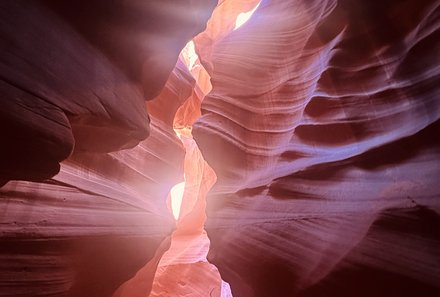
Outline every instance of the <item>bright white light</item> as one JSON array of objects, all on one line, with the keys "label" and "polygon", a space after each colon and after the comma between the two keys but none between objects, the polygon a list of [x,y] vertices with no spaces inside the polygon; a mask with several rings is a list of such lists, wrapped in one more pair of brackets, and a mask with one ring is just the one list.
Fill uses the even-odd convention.
[{"label": "bright white light", "polygon": [[188,42],[182,51],[183,52],[181,52],[185,60],[185,63],[190,71],[195,67],[195,64],[198,58],[198,56],[195,50],[195,45],[193,41],[191,40],[192,41]]},{"label": "bright white light", "polygon": [[240,27],[249,20],[258,7],[260,5],[261,1],[255,6],[255,8],[247,12],[241,13],[238,15],[236,21],[234,29],[235,30]]},{"label": "bright white light", "polygon": [[174,217],[177,220],[179,218],[181,206],[182,203],[185,186],[185,182],[182,182],[177,184],[172,187],[170,192],[172,213]]}]

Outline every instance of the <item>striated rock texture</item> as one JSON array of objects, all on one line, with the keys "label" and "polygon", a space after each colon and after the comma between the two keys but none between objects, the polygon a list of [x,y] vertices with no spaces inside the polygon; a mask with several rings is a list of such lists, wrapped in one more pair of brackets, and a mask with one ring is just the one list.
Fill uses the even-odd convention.
[{"label": "striated rock texture", "polygon": [[212,90],[202,102],[202,116],[194,125],[193,134],[205,158],[217,175],[217,182],[208,198],[207,229],[211,244],[208,260],[217,266],[224,280],[230,283],[234,297],[315,296],[438,296],[440,292],[440,148],[439,144],[440,90],[440,1],[356,1],[352,0],[304,1],[263,0],[249,21],[234,31],[234,19],[217,12],[221,10],[238,15],[232,0],[224,0],[217,8],[205,31],[194,39],[199,57],[211,76]]},{"label": "striated rock texture", "polygon": [[51,177],[59,171],[59,162],[69,157],[72,151],[107,152],[133,147],[149,135],[148,116],[144,101],[151,99],[159,94],[176,62],[179,52],[190,39],[203,29],[214,5],[214,1],[141,1],[137,0],[123,1],[94,0],[90,1],[43,1],[7,0],[0,3],[0,87],[2,107],[0,114],[0,132],[3,140],[0,150],[0,179],[3,183],[10,179],[41,180]]},{"label": "striated rock texture", "polygon": [[[184,169],[184,182],[175,185],[170,192],[167,203],[176,220],[176,229],[171,236],[164,241],[163,246],[170,240],[169,249],[164,253],[160,254],[160,260],[148,262],[134,277],[127,281],[117,289],[113,297],[142,297],[146,296],[155,297],[187,296],[200,297],[210,296],[225,297],[231,297],[230,286],[223,282],[216,267],[208,262],[206,257],[209,249],[209,240],[204,229],[206,201],[206,195],[215,182],[216,176],[213,170],[208,166],[191,134],[191,125],[200,115],[200,103],[206,93],[206,74],[196,57],[195,53],[190,51],[193,44],[189,43],[185,48],[175,69],[169,79],[170,85],[179,86],[177,93],[173,93],[174,88],[165,88],[160,97],[149,104],[150,112],[160,114],[164,112],[162,101],[166,100],[167,104],[175,113],[174,118],[166,117],[166,123],[174,125],[174,130],[180,139],[185,150]],[[186,99],[176,112],[175,108],[180,101],[175,94],[186,94],[181,97]],[[182,80],[189,82],[183,89]],[[187,79],[191,72],[192,81]],[[155,277],[152,283],[148,281],[153,278],[152,273]],[[182,91],[193,90],[187,93]]]},{"label": "striated rock texture", "polygon": [[164,131],[152,116],[150,137],[135,148],[110,154],[85,153],[77,154],[61,164],[61,171],[55,177],[44,182],[11,181],[0,189],[0,264],[0,284],[2,296],[110,296],[122,282],[133,276],[137,270],[153,257],[159,245],[173,230],[174,222],[166,206],[166,197],[171,186],[183,177],[183,149],[172,131]]},{"label": "striated rock texture", "polygon": [[203,228],[205,221],[206,194],[215,182],[216,178],[215,174],[203,158],[195,142],[192,138],[190,130],[181,128],[178,132],[186,151],[184,168],[185,176],[185,183],[180,210],[180,214],[176,223],[176,230],[172,233],[170,249],[163,255],[154,279],[153,286],[150,297],[187,296],[202,297],[206,296],[221,297],[226,296],[222,291],[222,280],[216,267],[208,262],[206,258],[209,247],[209,241]]},{"label": "striated rock texture", "polygon": [[[148,277],[143,279],[143,285],[150,289],[158,262],[170,243],[167,239],[176,225],[166,205],[167,194],[173,185],[183,180],[184,147],[173,131],[173,117],[180,105],[191,95],[195,81],[181,62],[174,68],[180,51],[189,39],[203,29],[213,5],[213,1],[93,1],[85,2],[71,1],[1,1],[0,6],[0,87],[2,107],[0,111],[0,179],[3,183],[14,178],[0,188],[0,296],[29,297],[37,296],[100,297],[112,296],[119,286],[145,265]],[[145,101],[160,93],[149,105],[150,117],[147,113]],[[186,8],[192,16],[181,14]]]},{"label": "striated rock texture", "polygon": [[[220,0],[204,32],[193,40],[198,58],[190,54],[177,61],[179,52],[191,38],[203,29],[216,1],[196,0],[38,1],[0,0],[0,137],[0,296],[143,297],[151,290],[153,296],[231,296],[220,276],[231,285],[233,297],[410,296],[440,296],[440,167],[439,34],[440,1],[428,0],[384,1],[334,0]],[[208,240],[203,230],[205,196],[215,179],[203,177],[205,164],[198,150],[186,150],[200,161],[197,174],[182,207],[177,231],[170,236],[176,224],[166,203],[171,186],[183,181],[185,148],[172,130],[194,124],[193,134],[203,156],[215,172],[218,180],[208,196],[206,227],[211,244],[207,263]],[[252,18],[240,27],[235,19],[258,6]]]}]

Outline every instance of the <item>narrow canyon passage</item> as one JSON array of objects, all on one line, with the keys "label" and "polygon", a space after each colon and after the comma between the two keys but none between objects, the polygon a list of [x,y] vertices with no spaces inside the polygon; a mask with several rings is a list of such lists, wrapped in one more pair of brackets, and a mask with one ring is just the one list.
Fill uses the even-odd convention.
[{"label": "narrow canyon passage", "polygon": [[[154,278],[152,291],[149,297],[174,296],[226,296],[232,296],[228,285],[222,281],[219,272],[215,266],[207,262],[207,256],[210,244],[204,226],[206,218],[205,210],[206,206],[206,195],[216,180],[216,175],[203,158],[201,153],[193,139],[189,128],[175,129],[183,143],[186,151],[184,168],[185,176],[185,181],[180,193],[171,191],[171,207],[177,218],[176,228],[171,237],[171,247],[161,258]],[[173,202],[180,199],[181,203]]]},{"label": "narrow canyon passage", "polygon": [[[216,175],[203,158],[201,153],[192,137],[190,127],[176,128],[176,133],[180,138],[185,149],[184,174],[184,181],[174,186],[171,190],[167,201],[169,209],[176,220],[176,229],[169,238],[165,239],[157,252],[157,256],[138,272],[136,276],[121,286],[116,292],[114,297],[128,297],[145,296],[151,288],[150,297],[161,297],[184,296],[203,297],[207,296],[218,297],[232,297],[229,285],[222,280],[216,267],[207,261],[207,256],[210,244],[204,226],[206,218],[205,210],[206,206],[206,195],[216,180]],[[144,286],[153,278],[152,286]],[[165,251],[167,245],[170,244],[169,248]]]},{"label": "narrow canyon passage", "polygon": [[[207,260],[210,243],[204,226],[206,219],[206,199],[209,191],[215,183],[217,178],[215,173],[205,160],[192,135],[192,125],[201,115],[201,104],[204,98],[212,89],[209,75],[197,55],[194,40],[191,40],[180,53],[179,61],[186,66],[194,81],[194,86],[191,94],[177,110],[173,120],[174,131],[182,143],[185,151],[184,166],[184,180],[172,187],[167,200],[168,207],[176,221],[176,230],[172,233],[171,238],[167,238],[158,250],[157,256],[138,272],[136,276],[124,284],[118,289],[113,297],[129,297],[142,296],[151,288],[145,286],[144,282],[152,276],[152,270],[157,266],[152,283],[150,297],[167,297],[180,296],[203,297],[232,297],[231,289],[227,283],[222,280],[217,268]],[[226,5],[217,12],[221,20],[227,18],[227,22],[221,21],[227,29],[218,31],[217,34],[225,34],[229,31],[238,29],[248,21],[259,5],[260,1],[249,1],[234,5]],[[170,248],[164,252],[164,248],[170,241]],[[150,107],[154,112],[154,102]]]},{"label": "narrow canyon passage", "polygon": [[87,0],[0,0],[0,297],[249,297],[440,297],[440,20],[440,0]]},{"label": "narrow canyon passage", "polygon": [[[194,41],[192,39],[182,51],[179,58],[185,64],[195,80],[194,92],[177,111],[173,122],[174,130],[185,148],[184,175],[184,181],[176,185],[171,189],[168,203],[176,222],[176,229],[172,234],[170,248],[163,255],[159,262],[154,278],[150,297],[190,296],[195,297],[232,297],[231,289],[227,283],[222,280],[218,270],[215,266],[207,261],[210,243],[204,226],[206,219],[206,201],[208,193],[216,181],[217,177],[214,171],[205,160],[192,135],[192,125],[201,115],[200,107],[204,98],[212,89],[209,75],[202,64],[196,52]],[[233,30],[237,29],[247,22],[258,7],[261,2],[249,1],[232,7],[231,19],[235,21]]]},{"label": "narrow canyon passage", "polygon": [[[229,285],[222,280],[217,268],[207,260],[210,243],[204,226],[206,219],[206,196],[215,183],[217,178],[215,173],[205,160],[192,135],[192,125],[200,115],[200,104],[204,97],[211,90],[210,77],[202,65],[195,51],[194,42],[190,41],[182,51],[179,57],[179,63],[184,64],[194,80],[193,92],[177,110],[173,120],[174,131],[182,143],[185,153],[183,168],[183,181],[175,185],[171,189],[167,199],[167,207],[176,221],[176,228],[170,237],[165,239],[157,251],[156,256],[139,271],[134,278],[126,282],[115,292],[114,297],[127,297],[144,296],[150,292],[149,297],[191,296],[196,297],[233,297]],[[152,285],[145,285],[154,274]],[[247,20],[242,18],[241,25]]]}]

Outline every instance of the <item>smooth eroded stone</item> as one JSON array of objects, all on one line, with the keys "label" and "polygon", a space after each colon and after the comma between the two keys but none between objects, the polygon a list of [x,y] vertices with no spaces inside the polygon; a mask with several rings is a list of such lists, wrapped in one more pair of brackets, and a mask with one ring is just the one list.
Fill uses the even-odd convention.
[{"label": "smooth eroded stone", "polygon": [[[440,171],[439,122],[440,113],[439,88],[439,1],[385,1],[374,3],[366,1],[289,1],[263,0],[248,22],[234,31],[234,19],[214,12],[207,31],[195,39],[200,59],[211,76],[212,90],[202,102],[202,116],[194,125],[193,134],[205,158],[217,175],[217,183],[208,196],[207,231],[212,243],[208,259],[217,266],[224,280],[230,282],[234,297],[351,296],[437,296],[440,291],[440,234],[434,231],[439,222]],[[229,1],[225,1],[216,9],[224,9]]]},{"label": "smooth eroded stone", "polygon": [[[0,86],[2,109],[0,115],[2,138],[0,179],[43,180],[56,174],[59,169],[59,162],[67,158],[72,151],[107,152],[134,147],[149,135],[149,119],[144,100],[151,100],[160,93],[176,63],[180,51],[191,38],[203,29],[214,5],[213,1],[112,1],[93,0],[86,3],[75,1],[20,1],[3,1],[0,5]],[[186,10],[191,14],[183,15],[176,13]]]}]

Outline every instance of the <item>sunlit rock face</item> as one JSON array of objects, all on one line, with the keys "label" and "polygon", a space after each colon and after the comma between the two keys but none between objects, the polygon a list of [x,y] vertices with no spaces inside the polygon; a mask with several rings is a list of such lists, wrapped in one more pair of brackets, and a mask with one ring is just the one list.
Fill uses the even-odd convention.
[{"label": "sunlit rock face", "polygon": [[[205,221],[206,195],[216,181],[216,175],[204,159],[191,133],[191,125],[200,115],[200,104],[211,85],[207,81],[207,73],[201,65],[193,48],[194,44],[190,42],[183,50],[175,69],[169,79],[169,83],[181,87],[180,81],[190,75],[194,84],[188,84],[192,89],[191,93],[181,92],[183,88],[178,88],[178,94],[186,94],[180,98],[186,98],[185,102],[176,110],[174,118],[166,117],[167,124],[172,124],[185,150],[184,167],[184,180],[171,188],[167,203],[176,221],[176,228],[172,235],[163,242],[170,240],[171,244],[166,252],[161,254],[160,262],[154,264],[156,268],[153,283],[145,281],[152,278],[151,273],[153,265],[151,261],[138,271],[134,277],[127,281],[117,289],[113,297],[143,297],[148,295],[152,297],[184,296],[203,297],[207,296],[218,297],[231,297],[230,286],[222,280],[216,267],[207,261],[209,242],[204,226]],[[176,96],[170,96],[172,88],[166,88],[159,98],[149,103],[150,113],[163,112],[163,105],[160,101],[166,100],[170,106],[176,106]],[[176,72],[183,76],[175,76]]]},{"label": "sunlit rock face", "polygon": [[234,297],[307,296],[437,296],[440,291],[440,201],[440,149],[439,145],[440,83],[439,1],[291,1],[263,0],[250,20],[234,31],[235,18],[241,11],[232,0],[222,2],[214,13],[206,31],[196,38],[195,43],[201,60],[211,76],[212,90],[202,102],[202,117],[195,123],[193,133],[205,158],[215,171],[218,179],[208,198],[207,229],[212,244],[208,259],[217,266],[224,280],[230,283]]},{"label": "sunlit rock face", "polygon": [[[171,127],[151,114],[150,136],[134,148],[109,154],[95,153],[76,153],[66,161],[62,162],[59,174],[44,182],[10,181],[0,189],[1,228],[0,249],[0,274],[1,292],[7,296],[111,296],[122,283],[131,278],[148,262],[142,273],[144,286],[151,286],[158,262],[170,243],[166,239],[174,229],[174,220],[166,205],[166,200],[171,187],[183,179],[184,148]],[[168,83],[164,91],[170,93],[170,88],[185,89],[184,80],[180,80],[180,86]],[[159,96],[154,104],[164,104],[163,99]],[[179,97],[175,95],[174,100],[179,101]]]},{"label": "sunlit rock face", "polygon": [[0,114],[0,129],[3,141],[0,151],[0,179],[3,183],[10,179],[41,180],[51,177],[59,171],[59,162],[67,158],[72,151],[107,152],[133,147],[149,135],[149,120],[144,101],[151,99],[159,94],[176,62],[179,52],[192,37],[203,30],[214,5],[215,1],[115,1],[93,0],[86,3],[79,1],[19,1],[4,1],[0,4],[1,72],[0,88],[2,103]]},{"label": "sunlit rock face", "polygon": [[[0,296],[132,297],[159,296],[231,296],[227,285],[220,278],[230,283],[234,297],[411,296],[440,296],[439,141],[439,1],[408,1],[224,0],[219,2],[207,27],[184,51],[195,52],[177,58],[185,43],[203,29],[216,1],[141,0],[119,1],[39,1],[0,1],[0,90],[1,94],[0,127]],[[174,221],[168,200],[171,187],[184,181],[184,168],[192,155],[194,175],[187,178],[178,221]],[[193,136],[180,141],[172,129],[193,125]],[[208,190],[208,212],[203,211]]]},{"label": "sunlit rock face", "polygon": [[[0,128],[2,140],[0,148],[0,181],[11,180],[0,188],[0,296],[41,296],[100,297],[112,296],[121,284],[131,278],[143,274],[142,285],[150,290],[159,260],[170,245],[169,237],[176,224],[165,202],[172,186],[183,180],[184,147],[173,131],[173,115],[193,91],[195,82],[185,65],[176,62],[180,51],[192,37],[203,29],[214,3],[209,1],[89,1],[80,6],[74,1],[1,1],[0,6],[0,56],[1,90]],[[149,103],[149,115],[144,102],[160,92],[159,96]],[[191,13],[191,17],[182,16],[183,6]],[[82,25],[90,27],[88,32]]]},{"label": "sunlit rock face", "polygon": [[215,174],[203,158],[188,129],[178,131],[186,152],[184,169],[185,179],[181,200],[180,210],[177,217],[176,228],[172,235],[170,249],[163,255],[156,272],[150,297],[185,296],[201,297],[205,296],[222,297],[222,280],[216,267],[206,261],[209,247],[209,240],[204,229],[204,225],[206,218],[205,210],[207,193],[215,182],[216,178]]}]

